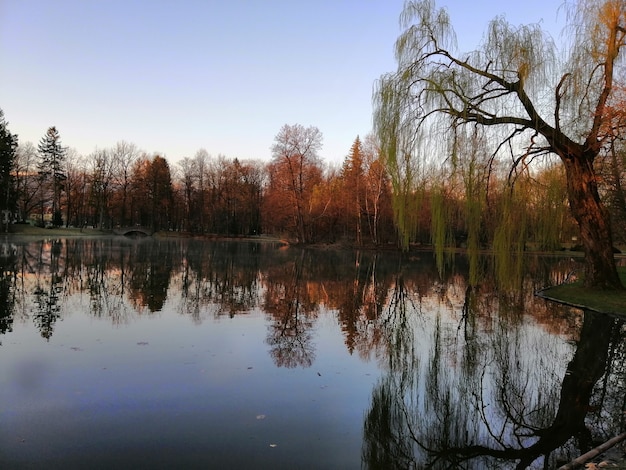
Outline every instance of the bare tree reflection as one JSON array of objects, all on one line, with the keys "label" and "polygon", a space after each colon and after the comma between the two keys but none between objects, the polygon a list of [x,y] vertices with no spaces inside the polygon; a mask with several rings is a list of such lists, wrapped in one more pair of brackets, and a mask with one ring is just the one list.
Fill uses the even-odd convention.
[{"label": "bare tree reflection", "polygon": [[261,251],[260,244],[250,243],[202,243],[187,243],[182,251],[181,270],[179,281],[181,297],[180,312],[191,316],[195,322],[200,322],[204,313],[210,313],[214,316],[227,315],[232,318],[236,315],[248,313],[259,304],[259,278]]},{"label": "bare tree reflection", "polygon": [[128,269],[127,264],[126,253],[111,249],[101,249],[98,245],[89,250],[89,263],[81,269],[85,271],[86,283],[86,288],[89,295],[90,311],[93,316],[99,318],[110,318],[113,324],[122,324],[127,322],[130,316],[129,309],[124,297],[125,287],[125,280]]},{"label": "bare tree reflection", "polygon": [[4,334],[12,331],[15,311],[16,258],[15,248],[10,244],[6,242],[0,246],[0,334]]},{"label": "bare tree reflection", "polygon": [[[559,458],[570,458],[588,450],[594,437],[603,430],[597,426],[592,427],[588,412],[595,406],[605,406],[597,413],[617,415],[625,400],[605,400],[611,393],[593,393],[601,378],[605,376],[601,389],[622,390],[623,382],[611,388],[607,383],[613,381],[614,374],[605,374],[608,359],[614,368],[624,371],[624,357],[610,352],[623,343],[622,323],[612,318],[586,311],[575,352],[567,364],[562,346],[552,343],[535,329],[516,326],[505,320],[493,320],[491,336],[481,335],[472,327],[476,303],[475,294],[471,289],[467,290],[463,312],[463,341],[455,348],[450,325],[444,326],[441,315],[436,315],[428,328],[432,335],[427,355],[406,347],[412,340],[403,340],[403,358],[390,362],[390,370],[373,390],[371,405],[364,424],[363,464],[369,468],[472,468],[526,468],[534,465],[553,466]],[[407,336],[406,326],[400,320],[393,334],[397,337]],[[567,367],[559,384],[559,367]]]},{"label": "bare tree reflection", "polygon": [[268,336],[266,341],[270,348],[270,354],[277,366],[291,368],[299,366],[310,367],[315,359],[315,347],[312,340],[312,332],[317,304],[309,299],[303,275],[305,260],[305,252],[301,251],[298,258],[282,265],[269,269],[263,309],[269,314],[271,321],[268,327]]}]

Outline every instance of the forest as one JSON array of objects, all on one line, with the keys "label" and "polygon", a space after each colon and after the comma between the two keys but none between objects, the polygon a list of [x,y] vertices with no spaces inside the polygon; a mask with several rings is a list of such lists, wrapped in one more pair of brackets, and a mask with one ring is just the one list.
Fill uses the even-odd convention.
[{"label": "forest", "polygon": [[[202,148],[193,156],[172,164],[165,158],[140,151],[135,144],[119,141],[114,148],[97,150],[86,157],[62,146],[58,129],[51,127],[36,148],[31,142],[15,146],[15,157],[9,169],[9,185],[3,188],[2,209],[9,208],[14,222],[43,226],[92,227],[106,230],[139,225],[158,231],[173,231],[196,235],[230,236],[241,237],[265,234],[284,238],[297,243],[344,243],[357,246],[388,246],[431,245],[441,236],[448,246],[466,247],[470,230],[479,230],[481,248],[491,248],[505,227],[509,232],[509,243],[522,244],[528,249],[553,250],[576,245],[577,227],[569,213],[564,172],[557,162],[547,162],[533,171],[529,165],[515,175],[514,185],[506,167],[496,168],[485,153],[480,154],[480,142],[468,143],[475,150],[450,169],[434,163],[431,167],[416,168],[409,185],[390,173],[374,136],[356,137],[339,169],[326,164],[316,155],[322,144],[322,133],[314,127],[283,125],[272,148],[273,157],[269,162],[212,156]],[[603,198],[616,228],[616,243],[625,243],[626,203],[624,172],[626,153],[621,141],[616,139],[613,151],[600,160],[598,165]]]}]

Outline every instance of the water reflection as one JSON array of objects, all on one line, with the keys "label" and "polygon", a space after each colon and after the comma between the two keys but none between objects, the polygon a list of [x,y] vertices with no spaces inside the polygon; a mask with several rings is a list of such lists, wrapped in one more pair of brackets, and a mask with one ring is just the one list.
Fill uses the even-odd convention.
[{"label": "water reflection", "polygon": [[[565,366],[565,359],[570,353],[542,331],[534,331],[503,317],[495,318],[490,327],[492,333],[488,336],[467,335],[468,320],[473,317],[471,305],[473,295],[468,291],[461,324],[462,338],[438,315],[430,328],[431,339],[427,354],[408,353],[400,364],[393,365],[373,391],[371,405],[365,420],[363,459],[368,468],[529,468],[553,468],[587,451],[591,448],[618,433],[623,427],[623,416],[604,428],[597,426],[603,414],[619,415],[620,410],[606,402],[606,396],[623,394],[623,382],[607,384],[598,390],[598,382],[605,373],[609,351],[623,350],[623,323],[613,318],[591,312],[584,312],[580,335],[574,346],[573,358]],[[623,363],[620,358],[621,376],[623,380]]]},{"label": "water reflection", "polygon": [[16,263],[15,255],[12,244],[5,243],[2,247],[2,252],[0,255],[0,307],[0,334],[4,334],[12,331],[15,306]]},{"label": "water reflection", "polygon": [[[51,340],[67,316],[85,314],[120,326],[171,311],[194,324],[222,318],[233,319],[261,311],[264,316],[264,348],[276,367],[290,369],[312,368],[328,339],[318,337],[318,322],[332,314],[348,355],[377,363],[382,375],[373,387],[369,404],[363,411],[361,465],[368,468],[503,468],[550,467],[579,455],[599,441],[616,435],[624,426],[626,358],[623,323],[614,318],[552,305],[532,296],[536,289],[562,280],[574,270],[570,260],[529,257],[522,289],[506,290],[488,277],[479,285],[468,284],[468,267],[463,257],[455,257],[442,278],[429,252],[407,259],[394,254],[288,249],[269,243],[235,243],[188,240],[65,239],[26,242],[6,241],[0,255],[0,332],[6,339],[20,323],[32,323],[43,340]],[[489,272],[489,259],[483,266]]]}]

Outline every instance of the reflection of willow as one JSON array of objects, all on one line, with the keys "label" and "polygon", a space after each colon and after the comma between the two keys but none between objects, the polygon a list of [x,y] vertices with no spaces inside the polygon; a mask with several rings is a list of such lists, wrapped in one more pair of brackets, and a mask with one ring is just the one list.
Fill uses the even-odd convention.
[{"label": "reflection of willow", "polygon": [[[497,325],[489,339],[473,337],[470,341],[482,341],[481,348],[464,343],[460,349],[451,348],[452,327],[445,328],[438,315],[431,326],[432,342],[426,361],[404,346],[403,354],[409,357],[390,361],[391,369],[374,389],[370,408],[364,423],[363,464],[370,468],[525,468],[543,456],[544,466],[553,466],[559,456],[555,450],[560,448],[561,457],[570,458],[589,449],[592,432],[585,422],[595,385],[605,372],[607,355],[616,326],[616,320],[586,311],[576,351],[559,386],[558,371],[565,363],[562,343],[535,328],[514,328],[506,324]],[[464,367],[454,367],[458,359]]]},{"label": "reflection of willow", "polygon": [[268,327],[268,337],[266,341],[271,348],[270,353],[276,365],[290,368],[299,366],[306,367],[311,366],[315,358],[315,348],[312,342],[312,330],[314,319],[314,311],[318,306],[313,302],[309,301],[305,283],[303,279],[303,269],[305,253],[303,250],[299,259],[287,263],[268,272],[267,288],[265,294],[264,310],[270,315],[272,321]]}]

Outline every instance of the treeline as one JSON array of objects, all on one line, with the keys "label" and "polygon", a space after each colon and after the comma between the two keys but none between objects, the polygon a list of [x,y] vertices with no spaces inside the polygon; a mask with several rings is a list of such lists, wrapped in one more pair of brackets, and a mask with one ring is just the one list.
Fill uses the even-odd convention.
[{"label": "treeline", "polygon": [[[511,171],[486,154],[480,141],[467,141],[464,155],[454,155],[444,161],[418,167],[409,155],[404,160],[383,155],[374,137],[356,138],[339,168],[326,165],[318,156],[323,134],[316,128],[285,124],[275,138],[270,162],[211,156],[203,149],[172,164],[163,156],[144,153],[131,143],[120,141],[113,148],[98,149],[85,157],[63,146],[58,130],[51,126],[37,146],[31,143],[17,144],[17,136],[10,134],[2,118],[3,140],[10,143],[3,152],[1,207],[11,213],[14,221],[56,226],[113,228],[137,226],[202,235],[245,236],[265,234],[283,237],[300,243],[343,242],[358,245],[397,245],[406,248],[411,244],[433,244],[440,249],[450,246],[506,250],[525,249],[530,245],[539,249],[557,249],[564,243],[576,243],[577,229],[568,212],[565,174],[561,166],[546,160],[532,172],[527,165]],[[618,151],[599,162],[604,197],[616,227],[616,242],[622,242],[626,220],[626,198],[623,191],[624,153]]]}]

